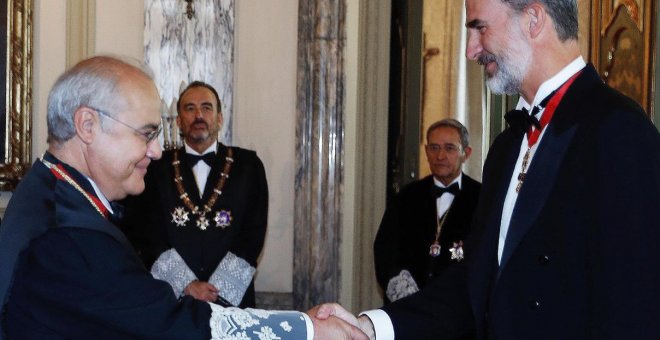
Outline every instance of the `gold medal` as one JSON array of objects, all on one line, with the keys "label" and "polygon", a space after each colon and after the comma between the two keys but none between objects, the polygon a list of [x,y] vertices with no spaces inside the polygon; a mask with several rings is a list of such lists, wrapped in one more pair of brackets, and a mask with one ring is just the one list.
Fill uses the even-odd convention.
[{"label": "gold medal", "polygon": [[439,244],[437,240],[430,246],[429,254],[430,256],[435,257],[439,256],[441,251],[441,247]]}]

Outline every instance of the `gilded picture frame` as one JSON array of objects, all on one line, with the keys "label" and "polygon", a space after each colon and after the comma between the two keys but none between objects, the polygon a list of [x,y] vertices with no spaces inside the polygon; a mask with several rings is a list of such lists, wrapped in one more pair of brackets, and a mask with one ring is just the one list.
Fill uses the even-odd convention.
[{"label": "gilded picture frame", "polygon": [[591,60],[594,64],[606,83],[634,99],[645,109],[648,115],[652,118],[654,114],[653,100],[654,74],[655,70],[653,40],[654,42],[654,17],[653,0],[593,0],[592,5],[593,19],[591,33]]},{"label": "gilded picture frame", "polygon": [[0,149],[0,191],[9,191],[13,190],[29,168],[31,163],[31,138],[32,68],[32,0],[1,0],[3,26],[5,33],[1,40],[5,51],[2,57],[5,66],[3,70],[5,99],[0,118],[1,127],[0,131],[0,138],[2,142]]}]

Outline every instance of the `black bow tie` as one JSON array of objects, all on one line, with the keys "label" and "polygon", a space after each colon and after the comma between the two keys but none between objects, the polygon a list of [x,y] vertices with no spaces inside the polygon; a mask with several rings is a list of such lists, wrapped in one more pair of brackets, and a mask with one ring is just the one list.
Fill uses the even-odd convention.
[{"label": "black bow tie", "polygon": [[436,199],[440,197],[445,193],[450,193],[454,195],[458,194],[460,190],[458,183],[454,183],[447,187],[443,188],[436,185],[433,186],[432,191],[433,194]]},{"label": "black bow tie", "polygon": [[539,121],[536,116],[540,111],[542,109],[546,106],[557,90],[555,90],[547,96],[537,105],[532,108],[531,115],[526,107],[521,110],[512,110],[506,113],[504,118],[511,128],[515,131],[521,134],[527,132],[532,125],[539,129],[541,128]]},{"label": "black bow tie", "polygon": [[538,120],[534,115],[540,110],[536,105],[532,111],[532,116],[525,107],[521,110],[512,110],[506,113],[504,118],[511,128],[518,133],[522,134],[528,131],[528,130],[532,125],[539,129],[540,129],[540,124]]},{"label": "black bow tie", "polygon": [[186,154],[186,159],[188,163],[191,167],[193,167],[201,160],[203,160],[207,165],[212,166],[213,161],[215,157],[215,153],[214,152],[210,152],[203,155],[198,155],[187,153]]}]

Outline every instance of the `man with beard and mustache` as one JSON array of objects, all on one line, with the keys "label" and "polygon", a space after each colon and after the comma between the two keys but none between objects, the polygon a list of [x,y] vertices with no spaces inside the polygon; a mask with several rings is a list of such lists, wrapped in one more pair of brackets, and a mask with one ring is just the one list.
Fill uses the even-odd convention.
[{"label": "man with beard and mustache", "polygon": [[587,65],[579,53],[577,0],[466,0],[467,57],[483,65],[488,85],[495,93],[520,93],[517,109],[505,114],[509,127],[493,141],[484,166],[482,188],[470,239],[465,242],[463,263],[452,267],[418,293],[356,319],[337,304],[327,304],[316,308],[316,317],[335,315],[361,326],[373,339],[415,339],[420,338],[453,339],[474,331],[478,339],[656,339],[660,333],[660,249],[656,244],[660,234],[657,206],[660,201],[660,135],[638,104],[603,83],[592,65]]},{"label": "man with beard and mustache", "polygon": [[168,282],[178,296],[190,295],[197,299],[218,303],[225,306],[255,307],[255,297],[253,277],[257,267],[257,259],[263,247],[267,223],[268,191],[264,167],[255,152],[218,143],[218,134],[223,122],[220,99],[214,87],[200,81],[194,81],[183,90],[177,103],[178,116],[176,120],[184,139],[184,146],[176,150],[164,151],[162,159],[152,162],[145,178],[146,189],[142,195],[126,200],[126,215],[123,225],[136,249],[154,277]]}]

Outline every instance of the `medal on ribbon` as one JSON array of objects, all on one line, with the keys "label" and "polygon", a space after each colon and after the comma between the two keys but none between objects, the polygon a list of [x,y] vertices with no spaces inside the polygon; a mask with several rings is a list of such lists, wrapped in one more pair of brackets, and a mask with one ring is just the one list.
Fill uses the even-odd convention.
[{"label": "medal on ribbon", "polygon": [[430,256],[435,257],[439,256],[441,251],[441,247],[438,241],[436,240],[430,247],[429,254]]}]

